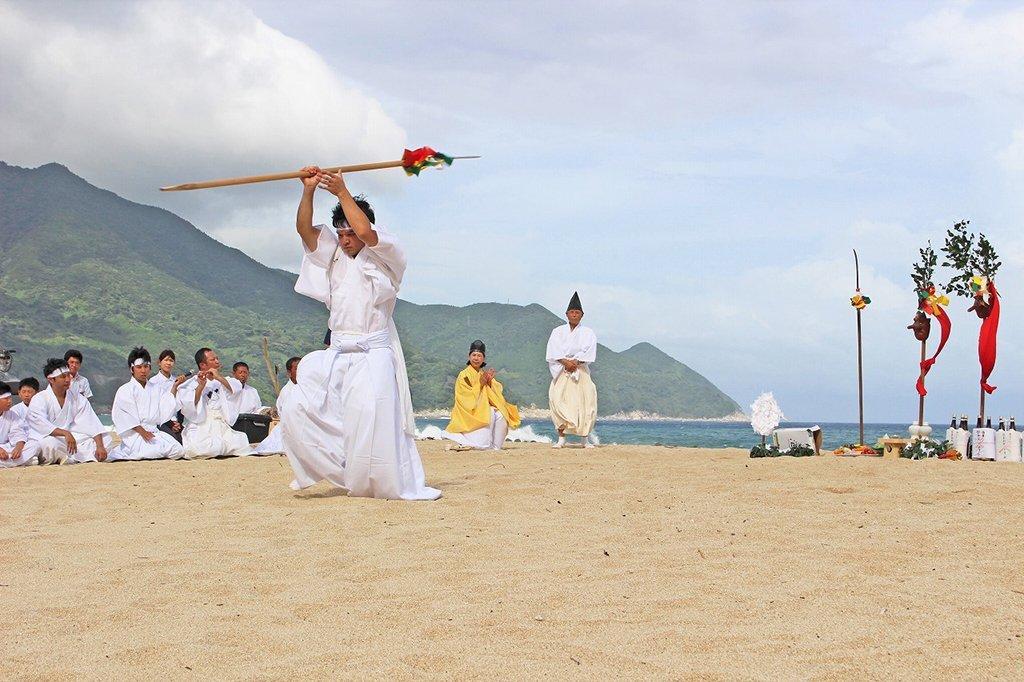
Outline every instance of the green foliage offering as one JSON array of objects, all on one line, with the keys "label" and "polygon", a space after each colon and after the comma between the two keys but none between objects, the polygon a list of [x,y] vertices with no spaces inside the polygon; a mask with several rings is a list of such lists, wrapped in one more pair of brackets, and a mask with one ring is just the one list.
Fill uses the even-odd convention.
[{"label": "green foliage offering", "polygon": [[802,457],[815,455],[814,449],[810,446],[799,444],[793,444],[788,450],[782,451],[774,444],[770,445],[758,444],[751,449],[750,454],[750,458],[776,457],[785,456]]},{"label": "green foliage offering", "polygon": [[974,298],[975,292],[970,285],[971,278],[978,274],[993,279],[1002,264],[998,259],[998,255],[990,242],[984,234],[977,235],[977,243],[975,234],[967,229],[971,221],[963,220],[956,223],[948,231],[942,250],[945,255],[943,266],[952,268],[953,273],[949,282],[945,287],[947,291],[968,298]]},{"label": "green foliage offering", "polygon": [[[268,405],[274,399],[261,353],[261,337],[266,336],[283,385],[285,359],[321,348],[328,315],[323,305],[292,291],[296,275],[263,266],[241,252],[221,244],[169,211],[134,203],[94,187],[56,163],[31,170],[0,164],[0,346],[16,349],[14,376],[38,375],[45,360],[75,346],[85,354],[84,374],[90,378],[97,408],[107,408],[117,387],[127,380],[126,355],[131,346],[145,345],[155,357],[165,347],[177,352],[179,372],[192,367],[192,353],[201,346],[213,347],[227,366],[240,359],[251,365],[252,382]],[[488,364],[497,369],[508,398],[522,406],[546,407],[550,376],[544,357],[549,331],[565,321],[537,304],[522,306],[484,303],[468,306],[418,305],[399,300],[394,313],[406,356],[415,409],[450,409],[455,375],[464,367],[470,342],[479,337],[488,344]],[[599,388],[599,408],[602,415],[636,410],[686,418],[717,418],[741,411],[738,405],[703,376],[646,342],[618,353],[600,345],[593,373]]]},{"label": "green foliage offering", "polygon": [[929,288],[933,286],[933,282],[934,272],[937,261],[937,256],[932,247],[929,240],[927,247],[919,250],[921,258],[919,262],[914,264],[911,276],[915,286],[915,291],[920,292],[928,292]]},{"label": "green foliage offering", "polygon": [[947,451],[951,447],[949,442],[944,440],[940,442],[929,439],[921,438],[915,440],[909,445],[903,448],[899,457],[915,460],[937,457]]}]

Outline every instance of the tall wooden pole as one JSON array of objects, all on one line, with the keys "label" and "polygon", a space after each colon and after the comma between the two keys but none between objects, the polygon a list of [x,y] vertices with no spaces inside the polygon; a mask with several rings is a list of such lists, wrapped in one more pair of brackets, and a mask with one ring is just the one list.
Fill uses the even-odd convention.
[{"label": "tall wooden pole", "polygon": [[[859,413],[859,445],[864,445],[864,411],[863,388],[863,371],[862,348],[862,330],[861,311],[858,307],[856,311],[857,323],[857,341],[858,375]],[[859,277],[859,259],[856,251],[854,248],[856,287],[856,292],[860,294]]]},{"label": "tall wooden pole", "polygon": [[[923,427],[925,397],[922,394],[919,398],[919,412],[918,425]],[[921,364],[922,368],[920,376],[923,380],[924,374],[923,366],[926,358],[926,340],[921,340]]]}]

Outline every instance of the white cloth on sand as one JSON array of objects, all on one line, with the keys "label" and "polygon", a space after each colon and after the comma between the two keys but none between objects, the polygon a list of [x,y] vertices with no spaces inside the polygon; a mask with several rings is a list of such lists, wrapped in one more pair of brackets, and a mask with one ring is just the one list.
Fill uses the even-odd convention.
[{"label": "white cloth on sand", "polygon": [[[29,439],[25,422],[19,413],[14,411],[13,407],[0,414],[0,448],[7,452],[8,459],[0,459],[0,468],[10,468],[38,464],[39,441]],[[11,457],[15,448],[20,443],[24,443],[22,451],[16,459]]]},{"label": "white cloth on sand", "polygon": [[[112,442],[109,431],[100,422],[88,399],[83,394],[68,389],[62,407],[52,389],[49,385],[32,398],[28,412],[29,437],[39,443],[41,463],[80,463],[97,461],[95,437],[102,436],[102,441],[109,454]],[[77,453],[69,453],[65,439],[48,435],[56,429],[62,429],[71,432],[77,445]]]},{"label": "white cloth on sand", "polygon": [[236,406],[238,414],[243,414],[258,413],[263,408],[261,399],[256,389],[248,384],[243,384],[241,389],[238,393],[236,399]]},{"label": "white cloth on sand", "polygon": [[442,432],[444,438],[455,442],[460,446],[483,450],[501,450],[508,433],[509,427],[508,423],[499,411],[495,408],[491,407],[490,425],[465,433],[455,433],[446,431]]},{"label": "white cloth on sand", "polygon": [[230,394],[220,381],[208,380],[197,404],[195,400],[195,393],[198,382],[198,375],[182,383],[177,390],[177,409],[181,411],[185,419],[182,435],[185,457],[189,459],[202,459],[226,456],[242,456],[254,454],[246,435],[231,428],[238,416],[237,407],[232,395],[241,389],[241,383],[232,377],[225,378],[231,388]]},{"label": "white cloth on sand", "polygon": [[348,490],[349,495],[394,499],[420,500],[437,499],[442,492],[426,486],[421,460],[414,441],[415,427],[403,353],[392,315],[407,262],[397,239],[382,228],[374,226],[379,240],[377,246],[364,246],[353,259],[341,251],[335,231],[320,225],[317,249],[305,250],[295,291],[323,302],[330,310],[331,347],[305,355],[297,369],[297,383],[293,400],[279,427],[295,477],[291,487],[301,490],[323,479]]},{"label": "white cloth on sand", "polygon": [[[173,417],[177,408],[174,396],[161,385],[148,382],[144,387],[137,379],[132,378],[116,391],[112,406],[111,416],[115,429],[122,439],[120,444],[111,451],[109,460],[178,459],[184,456],[184,448],[172,436],[159,430],[159,426]],[[153,434],[153,439],[147,441],[133,429],[139,426]]]},{"label": "white cloth on sand", "polygon": [[[597,394],[596,387],[590,376],[589,365],[596,361],[597,343],[596,334],[588,327],[579,324],[573,330],[568,323],[552,329],[546,349],[546,358],[552,378],[549,388],[549,408],[554,426],[566,434],[587,437],[593,429],[597,412]],[[579,364],[575,372],[567,373],[559,359],[575,359]]]}]

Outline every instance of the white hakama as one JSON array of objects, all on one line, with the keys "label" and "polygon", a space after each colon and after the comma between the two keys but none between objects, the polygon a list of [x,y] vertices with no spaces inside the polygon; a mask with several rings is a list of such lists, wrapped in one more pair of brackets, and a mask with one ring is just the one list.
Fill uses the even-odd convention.
[{"label": "white hakama", "polygon": [[[97,461],[95,437],[100,436],[109,454],[112,438],[107,428],[102,425],[87,398],[80,393],[69,389],[66,394],[64,405],[60,405],[50,386],[34,396],[29,406],[28,415],[29,438],[38,442],[41,464],[64,463],[81,463]],[[49,435],[56,429],[63,429],[73,434],[77,447],[77,453],[69,453],[65,439]]]},{"label": "white hakama", "polygon": [[[552,378],[549,388],[549,407],[554,427],[566,434],[586,437],[590,435],[596,421],[597,411],[597,389],[590,376],[589,365],[596,361],[597,341],[596,336],[590,328],[578,324],[573,330],[568,323],[552,330],[547,346],[546,357]],[[567,373],[559,359],[572,359],[579,363],[576,372]]]},{"label": "white hakama", "polygon": [[460,446],[481,450],[501,450],[509,430],[509,426],[503,415],[493,406],[490,409],[490,425],[464,433],[443,432],[443,437],[456,443]]},{"label": "white hakama", "polygon": [[[112,406],[111,417],[115,428],[122,440],[121,444],[112,450],[109,457],[111,461],[131,461],[149,459],[178,459],[184,457],[184,448],[172,436],[159,430],[159,426],[173,417],[177,408],[174,396],[162,385],[149,382],[144,386],[133,378],[117,389]],[[152,440],[147,441],[133,429],[140,426],[154,435]]]},{"label": "white hakama", "polygon": [[[7,459],[0,459],[0,468],[10,468],[38,464],[39,443],[29,439],[26,424],[20,413],[12,408],[0,414],[0,448],[7,452]],[[23,448],[17,458],[11,457],[15,448],[19,443],[24,443]]]},{"label": "white hakama", "polygon": [[226,378],[232,389],[232,394],[217,380],[208,380],[197,404],[195,400],[195,392],[198,382],[198,375],[180,385],[177,392],[177,408],[186,417],[182,433],[185,459],[205,459],[228,456],[244,456],[254,454],[246,435],[231,428],[239,415],[232,396],[233,392],[241,389],[241,383],[230,377]]},{"label": "white hakama", "polygon": [[354,259],[341,252],[335,231],[320,225],[316,251],[305,251],[295,291],[324,302],[330,311],[331,347],[306,355],[299,363],[293,400],[279,427],[295,478],[291,487],[302,490],[324,479],[347,490],[349,495],[391,499],[430,500],[440,497],[440,491],[426,486],[421,460],[413,438],[415,430],[404,359],[392,315],[407,260],[394,236],[377,226],[378,245],[363,247]]},{"label": "white hakama", "polygon": [[285,416],[289,409],[290,401],[293,396],[295,384],[289,380],[282,388],[276,402],[279,421],[278,425],[269,434],[256,448],[256,454],[284,454],[283,433],[281,425],[284,424]]}]

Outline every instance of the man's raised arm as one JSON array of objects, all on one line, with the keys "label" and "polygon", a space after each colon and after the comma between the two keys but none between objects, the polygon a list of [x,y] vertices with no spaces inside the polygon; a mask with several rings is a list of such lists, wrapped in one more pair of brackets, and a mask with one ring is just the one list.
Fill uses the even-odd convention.
[{"label": "man's raised arm", "polygon": [[303,187],[302,196],[298,208],[296,220],[296,228],[307,251],[315,251],[317,246],[318,232],[313,226],[312,222],[313,214],[313,198],[315,191],[323,176],[322,172],[318,166],[307,166],[302,169],[309,176],[301,178]]}]

